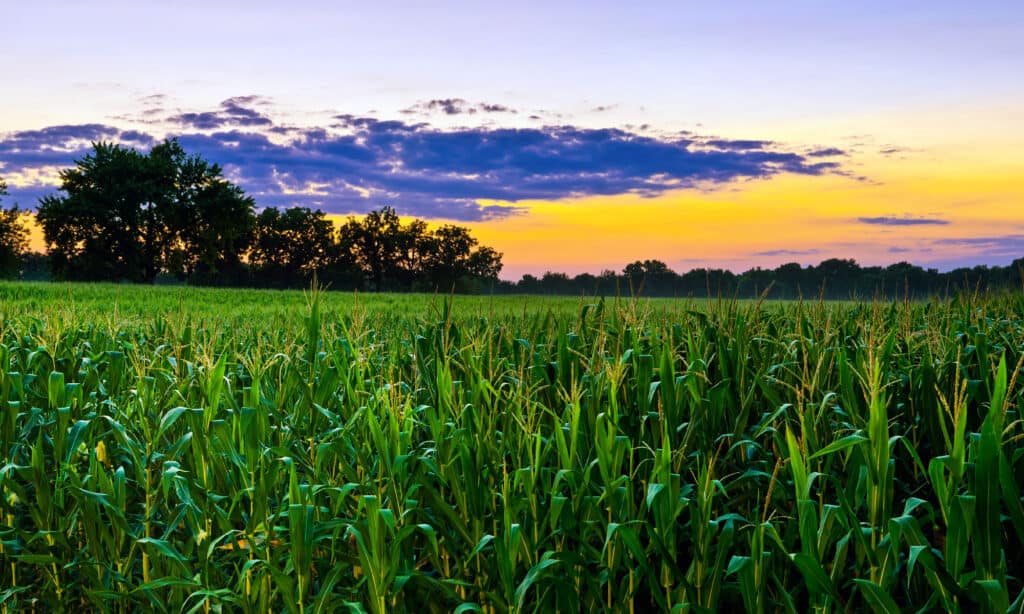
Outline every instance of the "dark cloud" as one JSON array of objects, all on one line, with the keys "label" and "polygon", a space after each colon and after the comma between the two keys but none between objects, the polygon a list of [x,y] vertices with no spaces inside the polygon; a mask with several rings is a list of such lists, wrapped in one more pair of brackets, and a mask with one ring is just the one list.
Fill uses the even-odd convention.
[{"label": "dark cloud", "polygon": [[[334,213],[360,213],[389,204],[404,213],[434,218],[476,220],[513,214],[521,210],[516,206],[492,206],[487,201],[508,203],[630,193],[653,197],[671,190],[788,173],[812,175],[842,171],[836,163],[816,161],[803,154],[774,147],[767,141],[714,139],[709,141],[688,135],[659,137],[618,129],[592,129],[566,125],[525,128],[465,128],[441,130],[426,124],[349,115],[335,115],[329,127],[302,128],[275,124],[254,107],[262,102],[252,96],[226,99],[216,111],[179,114],[180,126],[170,134],[178,137],[185,148],[219,164],[263,206],[305,205]],[[49,166],[68,166],[88,151],[92,141],[114,141],[145,148],[157,141],[152,134],[91,123],[0,135],[0,159],[5,174]],[[39,185],[21,196],[32,196],[53,186]]]},{"label": "dark cloud", "polygon": [[811,151],[806,154],[809,157],[827,157],[844,156],[848,154],[844,150],[833,147],[828,148],[824,148]]},{"label": "dark cloud", "polygon": [[38,130],[21,131],[0,136],[0,162],[5,173],[17,173],[29,169],[52,166],[68,166],[91,146],[91,142],[106,141],[119,141],[131,146],[148,147],[155,142],[152,136],[133,130],[122,130],[118,128],[101,124],[82,124],[53,126]]},{"label": "dark cloud", "polygon": [[274,123],[271,119],[260,112],[252,108],[253,105],[263,103],[264,99],[257,96],[240,96],[227,99],[221,102],[219,109],[215,111],[182,113],[168,117],[167,121],[182,126],[200,130],[214,130],[226,127],[257,127],[270,126]]},{"label": "dark cloud", "polygon": [[778,256],[804,256],[816,254],[821,251],[817,249],[791,250],[793,249],[776,249],[772,250],[762,251],[753,253],[752,255],[757,256],[773,257]]},{"label": "dark cloud", "polygon": [[505,105],[494,103],[479,103],[478,108],[482,111],[488,113],[517,113],[516,110]]},{"label": "dark cloud", "polygon": [[446,115],[461,115],[466,114],[471,115],[479,113],[505,113],[516,114],[517,110],[503,104],[482,102],[476,103],[471,103],[461,98],[444,98],[418,102],[418,103],[401,111],[401,113],[408,115],[418,114],[427,115],[440,112]]},{"label": "dark cloud", "polygon": [[879,217],[860,217],[856,220],[864,224],[888,226],[904,226],[927,225],[948,225],[950,221],[938,218],[909,217],[883,216]]},{"label": "dark cloud", "polygon": [[243,106],[266,105],[270,104],[271,100],[266,97],[258,95],[243,95],[229,98],[221,102],[222,106]]},{"label": "dark cloud", "polygon": [[706,145],[721,149],[746,150],[760,150],[774,145],[773,141],[755,140],[735,140],[713,139],[705,142]]}]

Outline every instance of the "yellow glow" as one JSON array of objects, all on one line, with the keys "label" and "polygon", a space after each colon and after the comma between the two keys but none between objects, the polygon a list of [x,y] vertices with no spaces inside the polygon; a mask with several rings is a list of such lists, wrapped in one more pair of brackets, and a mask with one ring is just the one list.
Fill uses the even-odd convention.
[{"label": "yellow glow", "polygon": [[[863,264],[887,264],[902,260],[923,263],[972,256],[971,247],[932,244],[936,239],[982,237],[1024,233],[1024,172],[1010,172],[1013,163],[964,165],[939,163],[915,155],[903,160],[878,157],[860,171],[870,179],[864,181],[837,175],[814,177],[791,175],[733,184],[711,191],[682,190],[651,199],[629,196],[584,198],[575,201],[518,203],[529,207],[529,215],[471,225],[480,240],[505,253],[506,276],[515,277],[524,272],[621,270],[623,265],[637,259],[658,258],[680,271],[701,266],[720,266],[739,271],[752,266],[774,266],[786,262],[816,263],[830,257],[853,257]],[[948,224],[895,226],[873,225],[857,221],[863,217],[899,217],[941,219]]]},{"label": "yellow glow", "polygon": [[[618,270],[635,259],[657,258],[679,272],[708,265],[740,271],[752,266],[773,267],[785,262],[815,263],[830,257],[853,257],[863,264],[885,264],[906,260],[924,265],[957,259],[986,263],[986,254],[967,244],[942,244],[939,240],[1024,234],[1024,154],[1017,144],[1024,139],[1024,112],[1000,108],[959,124],[957,113],[922,113],[916,116],[856,118],[852,120],[806,120],[798,125],[773,127],[790,136],[789,141],[848,148],[852,154],[841,159],[845,175],[802,176],[786,175],[697,189],[680,189],[654,198],[626,195],[566,200],[484,204],[525,208],[521,215],[468,224],[481,242],[504,253],[504,277],[515,279],[527,272],[538,274],[547,270],[597,273],[606,268]],[[947,224],[893,226],[866,224],[857,218],[894,217],[940,219]],[[860,120],[887,137],[843,141],[839,135],[852,133]],[[34,228],[32,246],[43,249],[41,233]],[[296,193],[321,193],[323,186],[311,185]],[[902,150],[887,156],[878,152],[893,145]],[[11,181],[35,181],[39,178],[15,177]],[[328,216],[340,223],[346,216]]]}]

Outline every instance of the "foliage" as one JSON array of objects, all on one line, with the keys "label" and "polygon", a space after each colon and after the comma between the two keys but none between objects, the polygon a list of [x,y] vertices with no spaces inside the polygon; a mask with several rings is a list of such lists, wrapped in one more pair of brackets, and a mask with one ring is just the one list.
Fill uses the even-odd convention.
[{"label": "foliage", "polygon": [[[16,204],[7,209],[0,207],[0,279],[19,277],[21,270],[21,260],[28,247],[28,231],[25,224],[25,214]],[[8,194],[6,183],[0,178],[0,200]]]},{"label": "foliage", "polygon": [[[53,278],[65,280],[153,282],[169,276],[197,285],[250,285],[281,288],[307,286],[314,277],[338,289],[475,291],[496,283],[501,267],[501,253],[479,244],[466,228],[448,224],[431,231],[424,220],[415,219],[403,224],[395,210],[387,206],[360,219],[351,216],[338,230],[323,211],[297,207],[282,209],[268,207],[255,214],[255,201],[223,177],[222,168],[195,155],[189,156],[175,139],[154,146],[148,154],[115,144],[95,143],[90,154],[76,161],[76,167],[62,171],[60,193],[41,198],[36,219],[43,229]],[[0,272],[20,270],[19,258],[25,243],[16,208],[8,212],[0,211]]]},{"label": "foliage", "polygon": [[170,140],[154,147],[147,155],[116,144],[97,143],[90,154],[76,161],[76,167],[61,172],[61,193],[41,198],[37,216],[49,249],[54,275],[60,279],[128,281],[151,284],[162,271],[182,277],[199,272],[206,278],[238,267],[240,253],[247,247],[250,233],[253,201],[224,179],[221,167],[185,153],[176,140]]},{"label": "foliage", "polygon": [[334,226],[322,211],[313,211],[307,208],[294,207],[280,211],[274,207],[262,210],[256,221],[256,233],[248,259],[252,269],[253,276],[263,284],[278,287],[286,287],[297,282],[308,284],[315,274],[322,273],[338,259],[338,251],[334,236]]},{"label": "foliage", "polygon": [[1024,301],[1020,294],[895,303],[793,303],[630,299],[592,303],[570,299],[433,297],[0,283],[0,603],[9,610],[315,612],[742,611],[1021,611],[1024,544],[1021,364],[1024,360]]},{"label": "foliage", "polygon": [[385,206],[382,210],[372,212],[362,218],[349,217],[339,230],[339,241],[343,249],[350,252],[354,261],[365,271],[370,289],[380,291],[384,290],[409,289],[450,291],[467,289],[466,283],[472,280],[495,282],[501,269],[501,254],[488,247],[478,247],[478,242],[466,228],[454,225],[443,225],[431,231],[424,220],[415,219],[403,225],[395,210]]},{"label": "foliage", "polygon": [[860,266],[853,259],[832,259],[804,267],[797,263],[786,263],[774,269],[753,268],[740,273],[719,269],[697,268],[678,274],[659,260],[636,261],[627,265],[620,274],[606,270],[598,276],[586,273],[570,277],[564,273],[546,272],[541,279],[526,274],[517,282],[503,282],[493,287],[496,292],[605,296],[623,295],[656,297],[731,298],[758,298],[766,292],[768,297],[785,299],[822,298],[841,300],[883,298],[917,299],[996,290],[1019,290],[1024,284],[1024,258],[1020,258],[1005,266],[979,266],[942,272],[902,262],[886,266]]}]

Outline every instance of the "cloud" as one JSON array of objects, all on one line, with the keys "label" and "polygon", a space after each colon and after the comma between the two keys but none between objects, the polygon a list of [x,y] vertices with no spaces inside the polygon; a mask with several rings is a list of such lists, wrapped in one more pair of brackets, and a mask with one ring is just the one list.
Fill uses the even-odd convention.
[{"label": "cloud", "polygon": [[[168,135],[178,137],[184,148],[217,163],[262,206],[309,206],[331,213],[361,213],[390,204],[403,214],[467,221],[501,217],[520,213],[524,201],[630,194],[652,197],[673,190],[695,187],[709,189],[727,182],[793,173],[812,176],[843,171],[837,163],[819,161],[766,141],[703,139],[689,134],[656,136],[612,128],[599,129],[565,125],[523,128],[472,127],[441,130],[427,123],[339,114],[321,127],[280,126],[254,107],[267,103],[253,96],[225,99],[215,111],[178,113]],[[33,168],[66,167],[85,154],[93,141],[112,141],[146,149],[158,141],[157,135],[97,123],[0,134],[0,158],[5,176],[24,174]],[[21,203],[28,203],[55,186],[37,181],[20,181]]]},{"label": "cloud", "polygon": [[1024,234],[1011,234],[1006,235],[975,237],[945,238],[937,239],[931,242],[935,245],[963,247],[983,250],[986,254],[999,255],[1024,255]]},{"label": "cloud", "polygon": [[274,123],[271,119],[260,112],[252,108],[254,104],[265,102],[262,98],[255,96],[238,96],[222,101],[219,109],[214,111],[181,113],[167,118],[169,122],[182,126],[200,130],[213,130],[225,127],[251,127],[270,126]]},{"label": "cloud", "polygon": [[79,155],[89,149],[91,143],[99,141],[115,141],[136,147],[150,147],[155,141],[154,137],[134,130],[125,130],[101,124],[83,124],[81,125],[58,125],[36,130],[21,131],[0,136],[0,159],[3,163],[5,173],[17,173],[28,168],[50,166],[70,166]]},{"label": "cloud", "polygon": [[773,141],[757,140],[733,140],[715,139],[706,141],[706,145],[717,148],[726,148],[738,150],[759,150],[764,149],[773,145]]},{"label": "cloud", "polygon": [[455,115],[485,113],[505,113],[516,114],[517,110],[503,104],[482,102],[471,103],[461,98],[445,98],[419,102],[399,112],[408,115],[418,114],[427,115],[440,112],[446,115]]},{"label": "cloud", "polygon": [[820,252],[820,249],[805,249],[801,250],[785,249],[777,249],[773,250],[755,252],[751,255],[756,256],[773,257],[780,256],[804,256],[816,254]]},{"label": "cloud", "polygon": [[857,218],[858,222],[871,225],[894,226],[938,225],[947,225],[951,223],[947,220],[936,218],[913,217],[901,216],[903,217],[890,216],[881,216],[879,217],[861,217]]},{"label": "cloud", "polygon": [[1006,264],[1024,257],[1024,234],[1012,234],[975,237],[956,237],[936,239],[930,242],[931,252],[941,256],[930,262],[944,270],[948,270],[963,267],[974,267],[981,261],[991,264]]},{"label": "cloud", "polygon": [[833,147],[824,148],[811,151],[806,154],[809,157],[827,157],[844,156],[848,154],[845,151],[841,149]]},{"label": "cloud", "polygon": [[488,113],[517,113],[517,111],[505,105],[494,103],[478,103],[478,108],[482,111]]}]

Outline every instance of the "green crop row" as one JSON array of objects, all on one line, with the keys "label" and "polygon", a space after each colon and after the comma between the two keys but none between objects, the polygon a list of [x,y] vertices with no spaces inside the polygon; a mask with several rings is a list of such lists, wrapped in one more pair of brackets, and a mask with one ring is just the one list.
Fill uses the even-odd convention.
[{"label": "green crop row", "polygon": [[1023,423],[1024,297],[1013,295],[915,303],[806,303],[445,297],[8,284],[0,287],[0,603],[4,611],[301,612],[697,612],[1024,611]]}]

